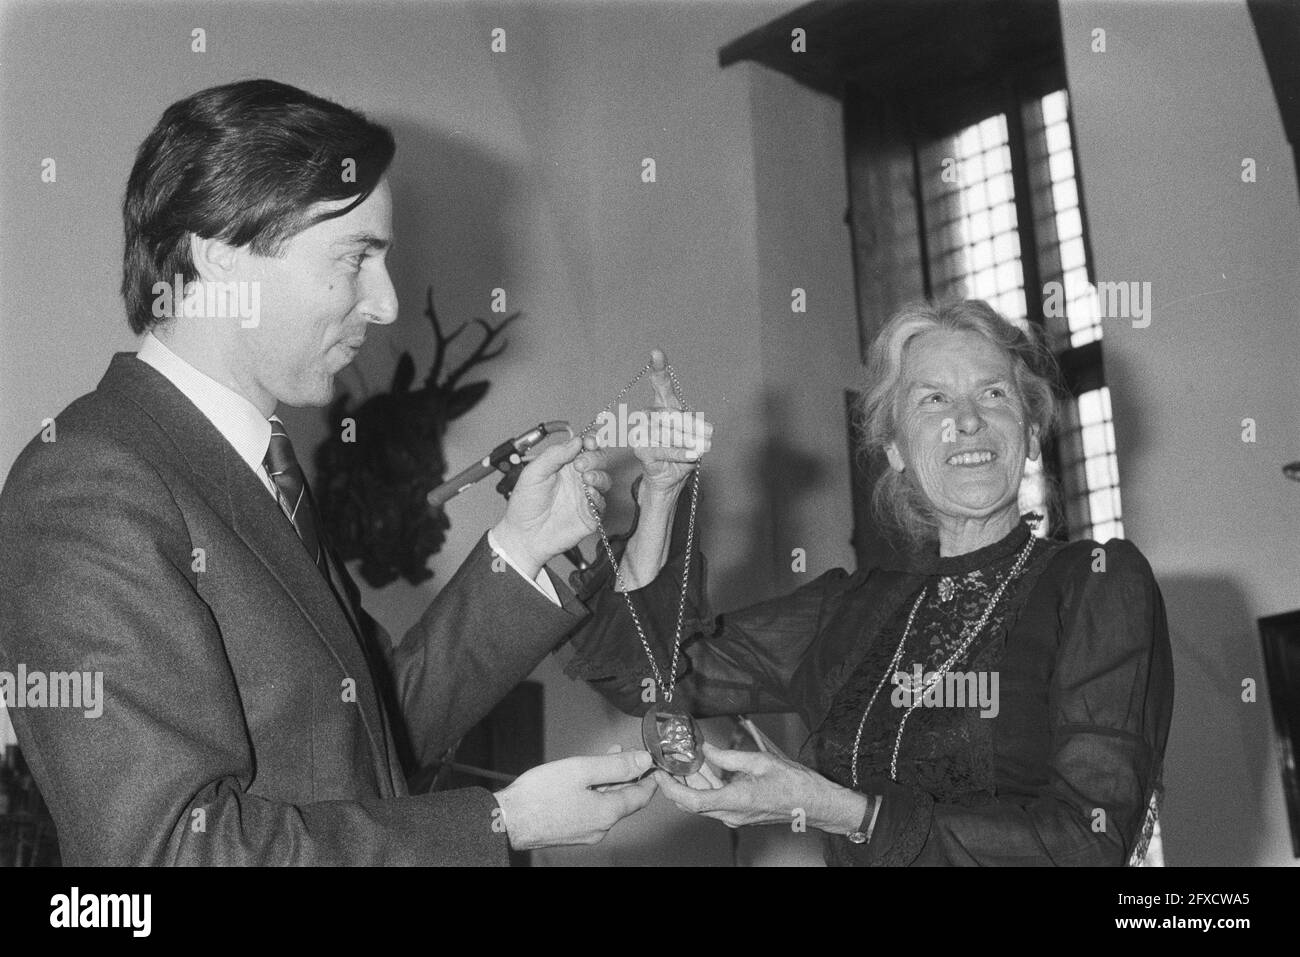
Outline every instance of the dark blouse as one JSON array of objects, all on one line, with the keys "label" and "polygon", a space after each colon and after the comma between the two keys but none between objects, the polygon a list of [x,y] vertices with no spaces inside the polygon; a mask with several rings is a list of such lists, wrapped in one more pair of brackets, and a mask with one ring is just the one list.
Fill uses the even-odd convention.
[{"label": "dark blouse", "polygon": [[[1163,602],[1148,562],[1128,541],[1056,543],[1035,539],[1027,560],[942,686],[908,715],[899,743],[896,777],[891,778],[891,759],[908,701],[891,674],[884,682],[863,726],[858,762],[859,790],[882,798],[870,841],[860,846],[828,834],[825,857],[831,865],[1115,865],[1127,863],[1144,832],[1160,775],[1172,709],[1173,673]],[[714,618],[707,606],[703,555],[694,555],[675,702],[702,716],[795,710],[812,731],[799,759],[843,786],[850,786],[854,738],[873,691],[886,674],[916,600],[924,592],[896,670],[934,672],[962,642],[964,629],[976,624],[1032,535],[1023,522],[999,542],[963,556],[921,558],[903,567],[875,566],[852,574],[834,569],[788,595]],[[608,563],[601,562],[574,584],[594,614],[571,639],[576,653],[566,668],[629,713],[644,711],[640,691],[650,670],[622,596],[611,589]],[[663,668],[670,658],[684,550],[683,522],[678,521],[668,563],[653,583],[631,594]]]}]

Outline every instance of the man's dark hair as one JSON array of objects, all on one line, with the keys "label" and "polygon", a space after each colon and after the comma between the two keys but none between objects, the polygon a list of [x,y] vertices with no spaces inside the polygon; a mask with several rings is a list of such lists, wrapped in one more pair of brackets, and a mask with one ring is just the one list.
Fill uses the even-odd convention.
[{"label": "man's dark hair", "polygon": [[[171,283],[177,273],[185,284],[198,278],[190,253],[188,233],[249,249],[259,255],[278,255],[287,239],[316,223],[344,215],[366,200],[389,167],[396,148],[391,131],[352,110],[279,82],[259,78],[206,89],[170,105],[138,150],[123,202],[125,242],[122,290],[131,328],[140,334],[167,318],[153,315],[154,283]],[[338,210],[310,215],[315,202],[353,199],[352,203]]]}]

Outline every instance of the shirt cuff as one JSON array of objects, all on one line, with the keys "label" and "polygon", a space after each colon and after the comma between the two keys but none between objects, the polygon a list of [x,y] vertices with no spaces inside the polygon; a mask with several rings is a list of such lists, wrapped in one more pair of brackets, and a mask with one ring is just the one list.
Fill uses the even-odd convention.
[{"label": "shirt cuff", "polygon": [[871,807],[869,813],[864,817],[863,826],[863,832],[865,835],[865,839],[864,843],[869,843],[873,834],[884,798],[880,795],[873,795],[869,797],[871,801]]},{"label": "shirt cuff", "polygon": [[498,547],[490,528],[487,534],[487,543],[493,553],[502,557],[509,566],[558,607],[563,606],[545,565],[539,572],[536,578],[529,578],[518,566],[508,552]]}]

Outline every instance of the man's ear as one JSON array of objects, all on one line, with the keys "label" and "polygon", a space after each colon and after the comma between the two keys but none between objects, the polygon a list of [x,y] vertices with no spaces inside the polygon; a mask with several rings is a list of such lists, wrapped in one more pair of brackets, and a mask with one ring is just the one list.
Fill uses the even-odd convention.
[{"label": "man's ear", "polygon": [[1037,461],[1041,456],[1040,430],[1037,424],[1030,425],[1030,432],[1027,449],[1028,457],[1031,461]]},{"label": "man's ear", "polygon": [[905,469],[905,463],[896,442],[891,441],[884,446],[885,450],[890,466],[896,471],[902,473]]},{"label": "man's ear", "polygon": [[200,279],[209,282],[228,282],[233,280],[238,258],[238,249],[218,239],[204,239],[190,232],[189,237],[191,259]]}]

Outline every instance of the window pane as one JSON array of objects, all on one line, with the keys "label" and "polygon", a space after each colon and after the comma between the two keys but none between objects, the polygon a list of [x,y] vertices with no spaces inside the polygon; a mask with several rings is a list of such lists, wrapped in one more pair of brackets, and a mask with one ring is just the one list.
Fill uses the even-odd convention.
[{"label": "window pane", "polygon": [[1063,122],[1067,119],[1067,96],[1065,90],[1060,90],[1043,97],[1041,101],[1041,106],[1043,121],[1047,124]]},{"label": "window pane", "polygon": [[[1097,293],[1089,280],[1085,231],[1070,135],[1068,94],[1063,90],[1024,104],[1021,115],[1025,135],[1023,155],[1012,156],[1005,114],[994,115],[949,137],[919,145],[921,175],[918,190],[925,229],[931,293],[936,299],[983,298],[1011,320],[1027,329],[1026,294],[1041,296],[1048,343],[1058,353],[1102,337]],[[1106,540],[1123,534],[1114,439],[1108,390],[1103,386],[1064,403],[1052,472],[1059,472],[1061,508],[1035,532],[1051,535],[1050,522],[1064,515],[1070,535]],[[1047,513],[1054,486],[1039,463],[1028,463],[1020,489],[1020,509]],[[1011,163],[1025,162],[1033,233],[1020,232]],[[1025,290],[1022,243],[1032,236],[1041,282],[1058,284],[1050,311],[1046,290]]]},{"label": "window pane", "polygon": [[[974,297],[986,300],[1013,321],[1023,321],[1026,313],[1009,146],[1005,114],[998,114],[948,137],[921,146],[920,155],[922,169],[928,172],[919,183],[926,229],[932,295],[937,299]],[[943,175],[955,169],[957,176]]]},{"label": "window pane", "polygon": [[[1068,122],[1068,96],[1063,89],[1026,104],[1022,110],[1030,187],[1030,201],[1034,211],[1036,245],[1043,289],[1044,315],[1049,344],[1057,352],[1101,338],[1101,327],[1094,304],[1095,293],[1087,282],[1088,267],[1083,239],[1084,230]],[[1059,283],[1066,295],[1066,310],[1047,308],[1050,283]]]},{"label": "window pane", "polygon": [[1063,467],[1061,475],[1062,493],[1065,498],[1065,510],[1071,531],[1077,537],[1092,538],[1102,542],[1123,536],[1119,482],[1109,391],[1105,386],[1083,393],[1062,408],[1062,431],[1057,444]]}]

